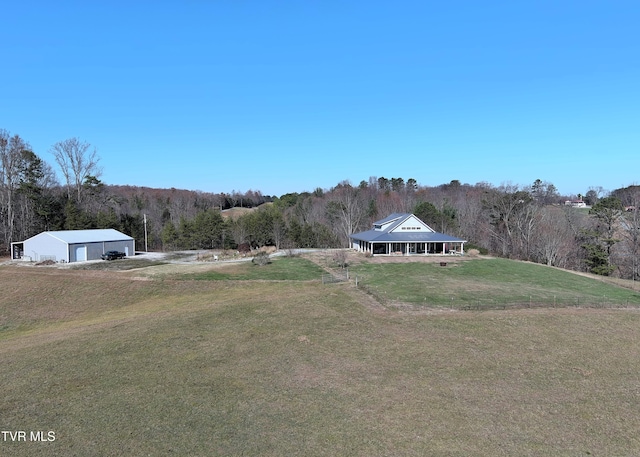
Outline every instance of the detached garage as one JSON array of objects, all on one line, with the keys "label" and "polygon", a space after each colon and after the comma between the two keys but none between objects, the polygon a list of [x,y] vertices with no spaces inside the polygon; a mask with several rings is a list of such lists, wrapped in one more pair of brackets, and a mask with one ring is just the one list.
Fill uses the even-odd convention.
[{"label": "detached garage", "polygon": [[113,250],[123,252],[128,256],[135,254],[135,239],[114,229],[92,229],[90,230],[72,230],[43,232],[22,242],[12,243],[12,258],[36,261],[52,260],[58,262],[73,262],[100,259],[103,253]]}]

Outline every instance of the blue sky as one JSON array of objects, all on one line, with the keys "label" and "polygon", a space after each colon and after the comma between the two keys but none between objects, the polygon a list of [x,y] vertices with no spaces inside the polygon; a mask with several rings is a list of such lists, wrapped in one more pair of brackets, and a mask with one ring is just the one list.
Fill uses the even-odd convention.
[{"label": "blue sky", "polygon": [[346,179],[356,184],[373,176],[413,178],[423,185],[438,185],[456,179],[464,183],[530,184],[537,179],[552,182],[563,194],[584,193],[591,185],[610,190],[640,182],[640,2],[607,1],[455,2],[417,1],[226,1],[23,1],[4,4],[0,41],[0,127],[25,138],[39,155],[54,165],[49,149],[56,142],[75,136],[95,146],[101,159],[104,183],[223,192],[257,190],[268,196],[331,187]]}]

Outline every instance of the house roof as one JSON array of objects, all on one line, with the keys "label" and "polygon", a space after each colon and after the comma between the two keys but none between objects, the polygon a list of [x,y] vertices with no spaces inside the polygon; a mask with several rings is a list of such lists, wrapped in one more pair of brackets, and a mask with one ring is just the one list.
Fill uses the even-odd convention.
[{"label": "house roof", "polygon": [[395,220],[396,221],[400,219],[406,219],[411,214],[407,213],[393,213],[388,216],[387,217],[380,220],[374,222],[374,225],[383,225],[387,223]]},{"label": "house roof", "polygon": [[[442,233],[436,232],[414,215],[409,213],[393,213],[385,218],[373,223],[374,227],[381,227],[353,234],[349,237],[353,239],[370,242],[464,242],[464,240],[448,235]],[[413,221],[421,226],[417,230],[404,230],[404,225],[409,221]]]},{"label": "house roof", "polygon": [[68,244],[72,244],[94,242],[104,242],[115,241],[132,240],[133,238],[114,229],[87,229],[85,230],[75,230],[49,231],[43,232],[33,238],[44,235],[52,237]]},{"label": "house roof", "polygon": [[448,235],[436,232],[394,233],[389,233],[385,231],[371,230],[361,232],[349,236],[353,239],[371,242],[463,242],[464,240]]},{"label": "house roof", "polygon": [[411,218],[422,226],[425,231],[436,232],[434,230],[414,215],[409,213],[393,213],[385,218],[380,220],[373,223],[374,227],[374,231],[378,227],[384,227],[379,229],[387,232],[392,232],[402,224]]}]

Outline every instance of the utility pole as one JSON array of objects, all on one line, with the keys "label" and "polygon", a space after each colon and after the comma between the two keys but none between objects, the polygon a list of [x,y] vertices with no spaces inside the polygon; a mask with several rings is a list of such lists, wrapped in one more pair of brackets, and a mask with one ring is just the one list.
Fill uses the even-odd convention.
[{"label": "utility pole", "polygon": [[147,239],[147,221],[146,212],[144,215],[144,223],[145,241],[145,252],[148,252]]}]

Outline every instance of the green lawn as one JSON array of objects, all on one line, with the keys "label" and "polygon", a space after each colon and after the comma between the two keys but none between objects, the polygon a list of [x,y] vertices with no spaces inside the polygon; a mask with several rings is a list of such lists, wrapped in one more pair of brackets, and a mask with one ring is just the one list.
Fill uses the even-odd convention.
[{"label": "green lawn", "polygon": [[275,257],[270,259],[270,263],[265,265],[258,265],[254,264],[249,261],[243,262],[235,262],[227,266],[217,266],[209,271],[201,273],[176,275],[175,278],[202,280],[286,280],[297,281],[320,280],[324,271],[314,263],[306,259],[299,257]]},{"label": "green lawn", "polygon": [[356,274],[360,285],[384,302],[401,302],[419,305],[454,307],[477,306],[483,307],[506,304],[558,306],[613,306],[640,305],[640,293],[569,272],[540,265],[503,259],[475,259],[455,263],[449,262],[445,268],[436,263],[361,264],[351,267],[352,278]]}]

